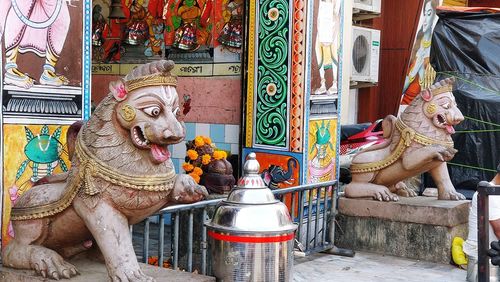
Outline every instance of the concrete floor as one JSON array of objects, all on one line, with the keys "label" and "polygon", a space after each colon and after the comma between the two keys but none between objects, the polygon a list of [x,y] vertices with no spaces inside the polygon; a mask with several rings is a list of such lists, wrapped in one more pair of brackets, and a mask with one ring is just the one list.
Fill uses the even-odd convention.
[{"label": "concrete floor", "polygon": [[429,282],[434,281],[438,282],[465,281],[466,271],[451,265],[440,264],[413,260],[364,252],[357,252],[353,258],[324,254],[317,254],[306,257],[296,258],[294,268],[294,282],[344,281],[349,282],[375,282],[379,281],[390,282],[394,282],[398,281],[405,282]]}]

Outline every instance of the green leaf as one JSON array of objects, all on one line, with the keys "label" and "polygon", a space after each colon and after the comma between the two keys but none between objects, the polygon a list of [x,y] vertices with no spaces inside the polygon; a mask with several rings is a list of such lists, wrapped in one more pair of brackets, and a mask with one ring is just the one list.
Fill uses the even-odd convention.
[{"label": "green leaf", "polygon": [[39,134],[44,135],[49,135],[49,129],[47,125],[43,125],[42,130],[41,128],[41,133]]},{"label": "green leaf", "polygon": [[60,137],[62,130],[61,126],[59,126],[54,132],[52,135],[55,139],[59,140],[60,138]]},{"label": "green leaf", "polygon": [[172,31],[172,27],[169,25],[167,25],[166,28],[166,32],[169,33]]},{"label": "green leaf", "polygon": [[20,166],[16,174],[16,181],[21,177],[25,170],[29,162],[29,159],[28,159],[24,161],[23,162]]},{"label": "green leaf", "polygon": [[29,128],[25,126],[25,128],[26,138],[28,142],[32,140],[34,137],[32,132]]},{"label": "green leaf", "polygon": [[66,164],[62,158],[60,158],[59,161],[61,168],[64,172],[68,171],[68,168]]}]

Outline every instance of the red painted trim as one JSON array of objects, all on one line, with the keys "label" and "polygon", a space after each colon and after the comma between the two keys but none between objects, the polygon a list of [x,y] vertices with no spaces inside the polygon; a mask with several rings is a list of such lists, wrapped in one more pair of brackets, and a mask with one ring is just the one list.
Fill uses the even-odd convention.
[{"label": "red painted trim", "polygon": [[285,235],[271,236],[264,237],[250,236],[228,235],[217,233],[213,231],[208,231],[208,236],[218,240],[229,242],[244,243],[268,243],[283,242],[291,240],[294,238],[294,233],[286,234]]}]

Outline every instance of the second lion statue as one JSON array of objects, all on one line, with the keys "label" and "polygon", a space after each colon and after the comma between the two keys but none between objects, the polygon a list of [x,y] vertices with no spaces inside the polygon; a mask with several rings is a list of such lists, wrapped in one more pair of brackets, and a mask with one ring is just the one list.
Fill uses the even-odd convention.
[{"label": "second lion statue", "polygon": [[180,113],[178,95],[176,91],[177,78],[170,73],[174,65],[173,61],[158,61],[137,67],[123,79],[110,83],[110,93],[99,105],[88,122],[80,128],[72,126],[68,132],[69,152],[72,156],[72,167],[68,173],[46,178],[25,193],[17,200],[11,212],[15,237],[2,251],[3,266],[24,269],[32,269],[42,276],[54,279],[69,278],[77,274],[77,269],[64,259],[91,248],[96,242],[105,261],[109,276],[112,281],[154,281],[142,272],[133,249],[129,226],[141,221],[168,204],[179,203],[189,203],[201,200],[207,195],[206,188],[197,184],[188,174],[176,175],[167,146],[181,142],[185,136],[185,124],[178,120]]},{"label": "second lion statue", "polygon": [[398,201],[398,196],[416,196],[415,192],[407,187],[402,181],[408,178],[425,172],[429,172],[438,188],[438,200],[465,200],[464,196],[456,191],[450,179],[446,162],[452,159],[457,151],[454,146],[451,136],[455,131],[453,127],[459,124],[464,118],[458,107],[452,92],[453,79],[447,78],[436,83],[419,94],[398,118],[390,115],[385,118],[382,124],[385,139],[383,143],[370,147],[354,156],[350,169],[352,174],[352,182],[345,187],[345,196],[351,198],[360,198],[369,197],[381,201]]}]

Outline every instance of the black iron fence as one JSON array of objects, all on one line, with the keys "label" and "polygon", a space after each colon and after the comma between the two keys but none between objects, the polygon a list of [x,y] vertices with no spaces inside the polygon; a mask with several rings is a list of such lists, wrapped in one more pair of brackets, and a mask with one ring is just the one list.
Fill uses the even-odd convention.
[{"label": "black iron fence", "polygon": [[485,181],[483,181],[478,184],[477,210],[478,218],[478,282],[488,282],[490,277],[489,272],[490,272],[489,265],[489,258],[487,253],[489,248],[489,197],[491,195],[500,195],[500,185],[492,185]]},{"label": "black iron fence", "polygon": [[[146,263],[154,263],[161,266],[209,275],[211,275],[211,266],[208,258],[210,250],[207,241],[207,230],[204,223],[210,220],[216,205],[223,200],[222,198],[202,201],[192,204],[171,206],[163,209],[153,216],[147,219],[142,223],[131,227],[135,246],[139,259]],[[332,248],[334,240],[334,221],[336,209],[337,180],[318,184],[312,184],[273,190],[275,197],[286,204],[294,222],[298,226],[295,237],[295,252],[304,255],[324,251]]]}]

